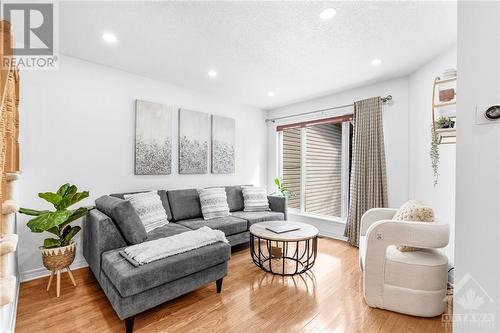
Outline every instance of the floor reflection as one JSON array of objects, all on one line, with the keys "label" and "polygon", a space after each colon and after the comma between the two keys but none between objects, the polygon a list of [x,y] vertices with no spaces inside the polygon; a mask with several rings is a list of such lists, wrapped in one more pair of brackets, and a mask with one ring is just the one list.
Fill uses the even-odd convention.
[{"label": "floor reflection", "polygon": [[[269,313],[266,313],[266,309],[273,308],[281,308],[284,314],[290,315],[294,312],[299,312],[304,308],[314,311],[318,307],[317,286],[316,278],[313,272],[307,271],[306,273],[289,276],[284,276],[263,272],[256,274],[250,281],[249,304],[255,315],[262,317],[268,317]],[[274,300],[269,302],[269,297]],[[262,306],[263,301],[266,305]]]}]

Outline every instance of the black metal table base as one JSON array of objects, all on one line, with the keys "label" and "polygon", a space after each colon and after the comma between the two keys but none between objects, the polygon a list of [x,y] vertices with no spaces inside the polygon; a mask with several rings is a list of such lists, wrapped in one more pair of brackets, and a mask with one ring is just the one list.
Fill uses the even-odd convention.
[{"label": "black metal table base", "polygon": [[257,236],[250,233],[250,252],[253,262],[264,271],[274,274],[285,276],[289,276],[303,273],[313,267],[317,256],[317,236],[309,239],[297,241],[277,241],[265,239]]}]

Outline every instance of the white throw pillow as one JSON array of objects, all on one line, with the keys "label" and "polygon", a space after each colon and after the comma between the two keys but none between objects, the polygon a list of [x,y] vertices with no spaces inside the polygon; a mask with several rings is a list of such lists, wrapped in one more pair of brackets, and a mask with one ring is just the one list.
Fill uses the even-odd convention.
[{"label": "white throw pillow", "polygon": [[265,211],[270,211],[269,204],[267,196],[266,188],[256,187],[243,187],[242,190],[244,201],[244,211],[248,212]]},{"label": "white throw pillow", "polygon": [[155,229],[163,226],[169,223],[168,218],[160,197],[156,191],[149,192],[126,195],[123,197],[130,202],[136,211],[141,221],[145,228],[146,232],[149,232]]},{"label": "white throw pillow", "polygon": [[[393,220],[405,221],[418,222],[434,222],[434,213],[432,208],[425,206],[422,202],[415,200],[410,200],[401,206],[396,213],[393,218]],[[403,245],[399,245],[397,248],[402,252],[413,252],[419,250],[419,248],[412,247]]]},{"label": "white throw pillow", "polygon": [[214,218],[223,217],[231,215],[229,211],[229,205],[228,207],[226,192],[224,188],[209,188],[205,189],[198,189],[198,192],[203,216],[205,220],[214,219]]}]

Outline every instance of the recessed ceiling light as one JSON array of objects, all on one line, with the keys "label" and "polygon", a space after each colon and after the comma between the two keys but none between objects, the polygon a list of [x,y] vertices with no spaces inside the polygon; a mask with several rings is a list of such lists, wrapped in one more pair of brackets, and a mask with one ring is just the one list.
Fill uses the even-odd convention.
[{"label": "recessed ceiling light", "polygon": [[382,62],[383,61],[379,58],[376,58],[372,60],[371,63],[372,65],[376,66],[381,64]]},{"label": "recessed ceiling light", "polygon": [[217,76],[217,72],[215,70],[211,70],[208,72],[208,76],[212,78],[215,78]]},{"label": "recessed ceiling light", "polygon": [[106,32],[102,34],[102,39],[106,42],[112,44],[117,42],[117,36],[112,33]]},{"label": "recessed ceiling light", "polygon": [[270,91],[267,93],[268,97],[274,97],[275,96],[275,92],[271,91]]},{"label": "recessed ceiling light", "polygon": [[328,20],[328,19],[332,19],[336,14],[336,10],[333,8],[326,8],[322,10],[319,15],[321,19]]}]

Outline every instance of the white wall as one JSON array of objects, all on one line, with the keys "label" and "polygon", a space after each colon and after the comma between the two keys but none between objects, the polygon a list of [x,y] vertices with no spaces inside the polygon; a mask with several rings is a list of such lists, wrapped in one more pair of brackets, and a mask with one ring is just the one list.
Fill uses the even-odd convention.
[{"label": "white wall", "polygon": [[[384,136],[386,152],[389,207],[398,207],[408,199],[409,189],[409,170],[408,163],[409,159],[408,122],[409,118],[408,101],[408,78],[406,77],[357,88],[315,99],[268,111],[268,118],[285,116],[342,105],[351,104],[355,101],[376,96],[385,96],[389,94],[393,96],[393,100],[384,106],[383,116],[384,126]],[[276,132],[276,123],[268,123],[268,179],[267,183],[269,191],[274,191],[273,180],[276,176],[277,165]],[[332,222],[327,222],[310,219],[308,220],[319,226],[323,234],[333,236],[339,236],[343,231],[343,226],[339,226]],[[352,112],[352,107],[319,114],[322,117],[332,116]],[[304,117],[287,119],[291,123],[304,120]]]},{"label": "white wall", "polygon": [[[265,114],[261,110],[232,103],[207,95],[191,91],[161,82],[68,57],[62,57],[58,71],[26,71],[21,73],[21,156],[22,178],[20,182],[20,201],[24,207],[41,208],[47,207],[37,196],[38,191],[56,191],[58,186],[66,182],[77,184],[81,190],[90,190],[91,196],[84,204],[91,204],[98,196],[114,192],[153,189],[191,188],[212,185],[249,184],[264,185],[266,180],[266,155]],[[135,98],[236,118],[236,173],[231,175],[177,175],[177,126],[174,126],[173,143],[173,174],[168,176],[134,176]],[[26,218],[21,215],[19,225],[20,243],[19,252],[20,268],[24,278],[31,278],[47,272],[41,268],[41,259],[38,248],[47,234],[32,234],[25,225]],[[84,265],[80,248],[74,265]],[[177,112],[172,122],[177,125]]]},{"label": "white wall", "polygon": [[[465,323],[455,322],[453,332],[473,332],[500,331],[500,172],[500,124],[477,125],[475,121],[476,107],[480,113],[488,106],[500,103],[500,4],[496,2],[458,2],[458,93],[457,118],[459,125],[457,129],[457,146],[456,221],[455,230],[456,246],[455,251],[456,281],[464,281],[469,273],[482,287],[486,295],[482,291],[474,282],[455,292],[454,303],[454,316],[472,312],[482,314],[491,314],[495,316],[492,328],[478,327],[476,323]],[[477,309],[467,310],[460,305],[460,299],[470,290],[483,300]]]},{"label": "white wall", "polygon": [[455,213],[455,178],[456,144],[445,144],[439,146],[440,159],[438,184],[434,187],[434,180],[430,157],[432,115],[431,110],[433,82],[436,76],[441,76],[444,70],[456,67],[457,60],[456,45],[455,45],[420,68],[409,76],[409,141],[410,147],[409,180],[410,198],[420,200],[434,208],[436,217],[450,224],[451,230],[450,244],[445,251],[452,265],[453,261],[453,248]]}]

